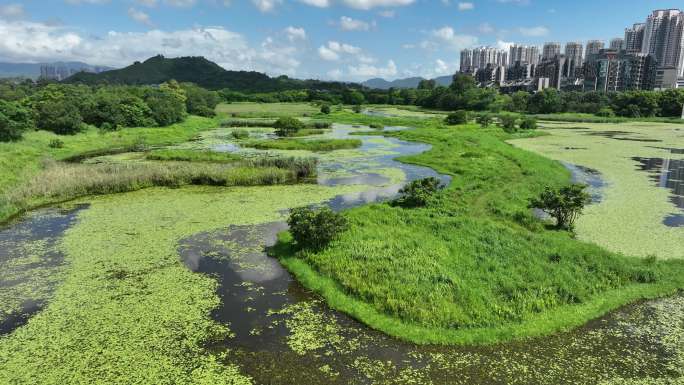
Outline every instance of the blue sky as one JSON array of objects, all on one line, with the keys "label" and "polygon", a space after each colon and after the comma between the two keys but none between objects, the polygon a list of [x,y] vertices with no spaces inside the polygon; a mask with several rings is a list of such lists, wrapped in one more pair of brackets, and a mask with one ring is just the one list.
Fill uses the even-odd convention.
[{"label": "blue sky", "polygon": [[433,77],[452,73],[458,68],[459,49],[478,45],[506,46],[512,42],[541,45],[546,41],[585,41],[591,39],[608,40],[622,35],[625,27],[644,20],[653,9],[682,7],[683,1],[619,0],[281,0],[42,0],[13,1],[0,0],[0,61],[25,62],[76,60],[100,65],[123,66],[159,53],[172,57],[186,55],[203,55],[229,69],[246,69],[305,78],[360,80],[374,77],[397,78],[412,76]]}]

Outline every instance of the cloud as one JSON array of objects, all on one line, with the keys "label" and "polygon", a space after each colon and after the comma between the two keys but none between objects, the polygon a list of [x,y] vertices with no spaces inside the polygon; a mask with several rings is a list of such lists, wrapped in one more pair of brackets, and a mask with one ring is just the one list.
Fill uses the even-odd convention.
[{"label": "cloud", "polygon": [[511,46],[515,44],[514,42],[510,42],[499,40],[497,40],[496,45],[497,48],[504,51],[508,52]]},{"label": "cloud", "polygon": [[259,11],[264,12],[269,12],[273,11],[276,7],[282,3],[282,0],[252,0],[253,4],[256,6]]},{"label": "cloud", "polygon": [[109,2],[109,0],[66,0],[66,3],[74,5],[83,4],[104,4]]},{"label": "cloud", "polygon": [[372,60],[362,54],[361,48],[344,43],[340,43],[336,41],[328,41],[327,46],[325,45],[319,47],[318,52],[319,56],[324,60],[331,61],[335,61],[339,60],[341,55],[345,54],[347,55],[358,56],[359,60],[366,62]]},{"label": "cloud", "polygon": [[548,35],[550,31],[547,27],[541,26],[538,26],[534,27],[521,27],[516,30],[521,34],[525,36],[532,37],[537,37],[544,36]]},{"label": "cloud", "polygon": [[495,32],[495,28],[490,24],[485,22],[485,23],[480,24],[478,27],[478,31],[484,34],[489,34]]},{"label": "cloud", "polygon": [[298,40],[306,40],[307,37],[306,32],[304,28],[298,27],[288,26],[284,31],[286,35],[288,40],[291,42]]},{"label": "cloud", "polygon": [[298,0],[301,2],[308,5],[317,7],[322,8],[326,8],[330,6],[331,4],[329,0]]},{"label": "cloud", "polygon": [[196,0],[165,0],[166,4],[177,7],[190,7],[196,4]]},{"label": "cloud", "polygon": [[157,0],[136,0],[137,3],[142,6],[149,7],[155,7],[157,4]]},{"label": "cloud", "polygon": [[344,4],[350,7],[358,9],[367,10],[377,7],[390,7],[405,6],[413,4],[415,0],[343,0]]},{"label": "cloud", "polygon": [[383,77],[393,77],[397,75],[397,66],[393,60],[389,60],[386,66],[382,67],[378,67],[373,65],[363,64],[356,66],[349,66],[348,68],[350,76],[358,78]]},{"label": "cloud", "polygon": [[149,26],[153,26],[153,24],[150,19],[149,15],[146,13],[132,7],[128,9],[128,13],[129,17],[139,23],[144,24]]},{"label": "cloud", "polygon": [[[341,4],[355,9],[366,10],[379,7],[394,7],[412,5],[416,0],[337,0]],[[334,0],[298,0],[302,3],[321,8],[326,8],[333,5]]]},{"label": "cloud", "polygon": [[392,10],[385,10],[383,11],[378,12],[378,13],[379,16],[385,18],[394,18],[396,15],[396,11]]},{"label": "cloud", "polygon": [[318,53],[320,58],[327,61],[335,61],[339,60],[339,56],[336,52],[329,48],[325,46],[320,46],[318,49]]},{"label": "cloud", "polygon": [[439,29],[431,31],[431,36],[439,41],[437,42],[425,41],[421,43],[421,47],[425,49],[435,49],[446,45],[447,48],[456,49],[460,49],[472,46],[477,44],[478,40],[476,36],[462,34],[458,34],[450,27],[446,26]]},{"label": "cloud", "polygon": [[530,0],[498,0],[499,3],[509,3],[519,5],[528,5],[530,4]]},{"label": "cloud", "polygon": [[294,75],[301,64],[299,58],[304,53],[299,48],[289,43],[286,36],[265,39],[260,46],[252,47],[241,34],[219,27],[186,29],[173,31],[152,30],[144,32],[123,32],[111,31],[101,36],[84,35],[64,27],[26,21],[9,22],[0,20],[0,57],[9,62],[26,62],[81,61],[93,64],[120,67],[160,54],[170,57],[187,56],[203,56],[227,69],[260,71],[276,75],[285,74]]},{"label": "cloud", "polygon": [[345,16],[341,16],[339,21],[341,29],[345,31],[368,31],[370,28],[370,24],[364,21],[355,19]]},{"label": "cloud", "polygon": [[473,10],[474,8],[474,4],[471,2],[459,2],[457,7],[459,11],[464,11]]},{"label": "cloud", "polygon": [[12,3],[13,4],[0,5],[0,19],[5,19],[9,20],[22,18],[26,15],[22,4]]}]

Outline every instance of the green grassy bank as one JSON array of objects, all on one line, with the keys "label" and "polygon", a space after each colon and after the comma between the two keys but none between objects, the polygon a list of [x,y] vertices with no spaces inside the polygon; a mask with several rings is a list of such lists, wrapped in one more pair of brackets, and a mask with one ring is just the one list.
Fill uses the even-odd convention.
[{"label": "green grassy bank", "polygon": [[360,147],[362,144],[361,140],[355,139],[327,139],[313,140],[291,139],[279,139],[275,140],[257,140],[247,141],[240,144],[246,147],[269,150],[302,150],[316,152],[330,151],[342,149],[351,149]]},{"label": "green grassy bank", "polygon": [[402,159],[407,162],[423,165],[454,177],[453,183],[426,208],[408,209],[379,204],[353,209],[346,214],[352,224],[351,229],[324,251],[293,253],[288,237],[284,237],[274,251],[303,284],[323,295],[331,306],[347,313],[376,329],[416,343],[489,343],[541,335],[577,326],[631,301],[669,294],[684,286],[684,263],[677,261],[662,262],[612,253],[598,246],[578,241],[568,233],[548,229],[530,213],[526,203],[547,185],[556,186],[568,183],[570,173],[560,164],[538,155],[515,148],[504,142],[515,137],[495,128],[484,129],[474,126],[444,127],[438,120],[414,121],[383,119],[340,113],[334,117],[342,121],[368,124],[374,121],[389,125],[415,125],[418,129],[388,134],[407,140],[429,143],[434,147],[428,152]]}]

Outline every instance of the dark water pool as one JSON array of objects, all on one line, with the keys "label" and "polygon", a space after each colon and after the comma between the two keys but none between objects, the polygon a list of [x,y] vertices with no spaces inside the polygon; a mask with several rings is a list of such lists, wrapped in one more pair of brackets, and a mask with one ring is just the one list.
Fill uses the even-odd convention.
[{"label": "dark water pool", "polygon": [[7,334],[28,321],[32,315],[41,310],[49,300],[61,279],[64,256],[58,247],[59,240],[66,230],[74,224],[78,212],[87,206],[80,206],[68,209],[47,209],[37,210],[0,227],[0,334]]},{"label": "dark water pool", "polygon": [[[649,173],[650,179],[659,187],[668,189],[670,193],[670,200],[680,212],[670,214],[664,218],[663,223],[668,226],[673,227],[684,226],[684,159],[634,157],[631,159],[636,160],[638,169]],[[681,154],[678,149],[671,149],[671,154]]]}]

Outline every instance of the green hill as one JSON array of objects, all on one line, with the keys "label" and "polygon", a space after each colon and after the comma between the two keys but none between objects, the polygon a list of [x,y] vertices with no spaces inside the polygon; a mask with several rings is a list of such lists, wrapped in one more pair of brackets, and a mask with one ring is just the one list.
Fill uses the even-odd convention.
[{"label": "green hill", "polygon": [[144,85],[159,84],[172,79],[182,82],[191,82],[208,89],[215,90],[227,88],[235,91],[246,92],[267,92],[302,89],[337,90],[351,87],[360,89],[361,85],[336,82],[326,82],[315,80],[304,80],[292,79],[286,76],[274,78],[262,73],[251,71],[229,71],[203,57],[192,57],[166,58],[160,55],[141,62],[137,62],[125,68],[103,72],[98,74],[81,72],[68,78],[64,82],[73,83],[96,84],[106,83],[111,84]]}]

